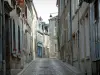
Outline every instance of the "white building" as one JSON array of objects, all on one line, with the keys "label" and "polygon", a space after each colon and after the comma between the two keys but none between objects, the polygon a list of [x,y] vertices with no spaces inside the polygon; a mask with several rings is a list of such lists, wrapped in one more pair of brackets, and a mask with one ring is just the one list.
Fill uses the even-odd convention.
[{"label": "white building", "polygon": [[33,3],[29,1],[27,1],[27,3],[25,7],[25,14],[26,18],[25,16],[24,21],[25,22],[23,28],[23,34],[24,38],[23,43],[23,49],[24,47],[23,52],[23,58],[22,63],[24,60],[24,65],[25,65],[34,59],[35,59],[35,49],[36,45],[35,47],[36,42],[35,44],[36,36],[36,31],[37,21],[38,17],[37,19],[37,13]]},{"label": "white building", "polygon": [[[2,38],[2,40],[1,44],[3,43],[2,49],[0,49],[0,59],[1,63],[3,60],[5,64],[4,63],[2,67],[0,62],[0,75],[2,75],[1,72],[1,68],[3,69],[4,75],[16,75],[20,70],[24,68],[26,64],[33,60],[34,46],[33,47],[34,41],[33,35],[34,37],[35,35],[35,28],[37,21],[37,14],[32,0],[4,0],[0,1],[0,6],[2,7],[0,12],[3,14],[6,14],[4,15],[3,15],[2,19],[1,19],[0,20],[1,29],[3,34],[1,38]],[[1,51],[5,51],[3,52],[2,53],[4,53],[1,58],[1,52]],[[1,11],[4,10],[4,12]],[[1,21],[2,20],[3,20],[2,23]],[[0,15],[0,19],[1,17]],[[3,31],[2,29],[3,27]],[[1,59],[2,57],[2,61]],[[2,5],[1,3],[2,2]],[[4,66],[6,67],[3,67]]]}]

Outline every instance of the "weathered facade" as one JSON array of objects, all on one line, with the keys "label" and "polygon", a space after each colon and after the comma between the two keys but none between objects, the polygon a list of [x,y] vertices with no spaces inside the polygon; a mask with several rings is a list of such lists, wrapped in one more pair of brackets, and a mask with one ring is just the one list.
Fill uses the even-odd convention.
[{"label": "weathered facade", "polygon": [[89,36],[89,4],[85,2],[84,1],[80,7],[79,5],[80,3],[78,2],[77,4],[73,3],[73,1],[72,2],[73,4],[72,5],[73,7],[77,6],[79,7],[73,8],[72,9],[72,18],[73,16],[72,21],[72,32],[73,40],[72,38],[73,44],[73,66],[77,67],[79,69],[85,74],[91,75],[91,66],[90,51],[90,47],[89,43],[90,45]]},{"label": "weathered facade", "polygon": [[56,16],[49,19],[49,33],[50,39],[49,37],[50,42],[49,46],[50,45],[49,57],[52,58],[58,58],[58,48],[57,37],[57,33],[58,21],[57,23],[58,19],[58,16]]},{"label": "weathered facade", "polygon": [[26,16],[24,18],[25,24],[24,22],[23,32],[24,30],[23,37],[24,35],[23,44],[24,42],[23,47],[24,56],[23,59],[25,60],[24,64],[26,65],[28,63],[32,60],[35,59],[35,47],[36,33],[36,27],[38,19],[37,17],[37,13],[33,3],[30,1],[25,2],[27,3],[25,7],[25,12]]},{"label": "weathered facade", "polygon": [[68,11],[69,13],[69,4],[67,0],[63,1],[65,0],[60,1],[62,0],[58,0],[57,2],[58,8],[58,45],[59,49],[58,47],[60,55],[60,59],[64,61],[67,60],[69,60],[66,62],[71,63],[71,55],[70,42],[68,39],[69,37],[67,36],[71,34],[68,34],[68,19],[67,18],[69,17],[68,13],[69,15]]},{"label": "weathered facade", "polygon": [[[100,66],[99,59],[99,27],[99,18],[98,18],[100,10],[99,9],[99,0],[81,0],[59,0],[57,1],[58,7],[58,12],[58,42],[59,50],[61,59],[72,65],[78,69],[84,74],[88,75],[92,75],[100,74],[99,71],[100,71],[100,67],[95,66],[97,65]],[[65,33],[64,35],[64,31],[65,29]],[[67,44],[64,44],[65,42]],[[65,38],[63,37],[66,36]],[[63,40],[67,40],[65,41]],[[64,41],[64,43],[62,42]]]},{"label": "weathered facade", "polygon": [[90,17],[89,15],[90,21],[90,27],[89,25],[90,33],[90,47],[91,55],[91,59],[92,63],[91,61],[92,65],[92,73],[93,75],[97,75],[98,74],[99,75],[100,73],[100,59],[99,61],[100,55],[100,46],[99,48],[100,44],[99,40],[100,36],[99,32],[100,34],[100,28],[99,30],[100,26],[99,22],[100,24],[100,18],[99,20],[100,14],[100,8],[99,10],[100,6],[100,1],[98,0],[94,0],[94,2],[90,4]]},{"label": "weathered facade", "polygon": [[[32,48],[33,46],[29,44],[33,44],[33,42],[29,42],[33,40],[33,36],[31,35],[32,31],[32,24],[34,17],[33,19],[34,14],[33,16],[33,10],[36,18],[37,18],[37,14],[33,3],[31,1],[25,0],[27,1],[23,0],[2,0],[2,1],[0,0],[0,6],[2,9],[1,13],[0,13],[2,16],[0,21],[1,21],[0,23],[2,23],[0,28],[1,32],[2,42],[1,40],[0,44],[1,42],[0,47],[1,48],[3,49],[0,49],[0,75],[14,75],[18,73],[24,66],[26,61],[23,57],[27,55],[27,53],[30,57],[27,59],[32,60],[33,58],[33,48]],[[23,52],[28,51],[30,52],[25,53]],[[26,33],[26,35],[25,37],[24,34],[25,33]],[[25,46],[27,44],[30,46]],[[24,49],[28,49],[29,50],[24,50]],[[28,33],[25,32],[30,32]],[[28,48],[23,48],[26,47]],[[26,30],[25,28],[26,26]],[[25,39],[26,37],[26,41]],[[29,15],[31,16],[28,16]],[[32,22],[29,22],[30,21]]]}]

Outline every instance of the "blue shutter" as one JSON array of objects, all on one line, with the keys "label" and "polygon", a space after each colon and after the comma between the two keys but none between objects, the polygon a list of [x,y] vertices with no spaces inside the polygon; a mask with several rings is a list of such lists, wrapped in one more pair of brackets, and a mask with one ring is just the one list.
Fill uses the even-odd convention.
[{"label": "blue shutter", "polygon": [[99,48],[98,35],[98,21],[95,25],[95,47],[96,57],[98,60],[99,56]]},{"label": "blue shutter", "polygon": [[18,53],[18,26],[15,20],[15,35],[16,39],[15,37],[16,41],[16,56]]},{"label": "blue shutter", "polygon": [[94,19],[94,6],[92,5],[90,5],[90,44],[91,56],[91,60],[94,61],[96,60],[96,56],[95,47],[95,32]]}]

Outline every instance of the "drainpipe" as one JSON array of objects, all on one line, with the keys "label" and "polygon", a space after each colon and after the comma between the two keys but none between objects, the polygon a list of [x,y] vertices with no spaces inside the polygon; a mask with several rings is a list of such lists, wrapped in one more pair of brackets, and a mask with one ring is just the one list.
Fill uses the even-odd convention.
[{"label": "drainpipe", "polygon": [[79,27],[80,29],[79,18],[79,11],[80,7],[79,6],[78,13],[78,60],[79,70],[80,68],[80,47],[79,44],[80,46],[79,39],[80,30]]},{"label": "drainpipe", "polygon": [[3,52],[3,75],[6,75],[6,63],[5,58],[6,60],[5,56],[6,58],[5,52],[6,54],[5,49],[5,18],[4,5],[4,0],[2,0],[2,28],[3,36],[2,34],[3,40],[2,44],[3,43],[2,47],[4,48],[2,48],[3,50],[2,54]]},{"label": "drainpipe", "polygon": [[70,37],[71,49],[72,56],[71,61],[72,59],[71,63],[73,66],[73,48],[72,35],[72,10],[71,12],[72,9],[71,4],[72,0],[70,0]]},{"label": "drainpipe", "polygon": [[[2,21],[0,24],[1,24],[0,27],[0,54],[1,52],[0,63],[1,67],[0,68],[0,75],[2,75],[3,70],[1,69],[3,69],[2,64],[3,66],[2,62],[3,58],[2,60],[3,55],[2,50],[3,52],[2,45]],[[1,11],[0,12],[0,22],[2,18],[2,11]],[[1,0],[0,1],[1,9],[2,10],[2,4]]]}]

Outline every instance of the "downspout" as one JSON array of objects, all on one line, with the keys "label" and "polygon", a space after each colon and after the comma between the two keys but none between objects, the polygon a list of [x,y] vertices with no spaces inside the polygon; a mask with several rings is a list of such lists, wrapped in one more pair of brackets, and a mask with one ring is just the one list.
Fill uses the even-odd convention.
[{"label": "downspout", "polygon": [[71,4],[72,0],[70,0],[70,38],[71,50],[72,55],[71,62],[72,66],[73,64],[73,48],[72,35],[72,10],[71,12],[72,9]]},{"label": "downspout", "polygon": [[79,17],[79,13],[80,15],[79,11],[80,7],[79,7],[78,12],[78,57],[77,55],[78,59],[79,70],[80,68],[80,46],[79,45],[80,45],[79,41],[80,43],[79,33],[80,35],[80,30]]},{"label": "downspout", "polygon": [[[3,66],[2,62],[3,58],[2,60],[3,55],[2,50],[3,52],[2,45],[2,23],[0,23],[0,48],[1,52],[0,50],[1,55],[0,58],[0,63],[1,67],[0,68],[0,75],[2,75],[3,69],[2,71]],[[0,13],[0,22],[3,20],[1,20],[2,18],[2,4],[1,0],[0,0],[0,4],[1,8]]]}]

